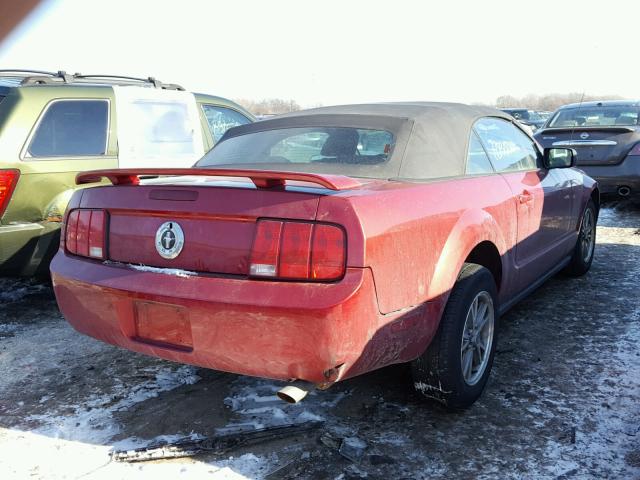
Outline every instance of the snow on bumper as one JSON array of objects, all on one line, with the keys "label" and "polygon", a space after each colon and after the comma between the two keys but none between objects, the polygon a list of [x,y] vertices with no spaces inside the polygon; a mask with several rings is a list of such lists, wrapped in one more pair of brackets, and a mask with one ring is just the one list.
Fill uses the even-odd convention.
[{"label": "snow on bumper", "polygon": [[393,363],[410,360],[421,353],[435,330],[438,305],[429,304],[388,315],[379,314],[372,274],[369,269],[350,268],[341,282],[327,284],[262,281],[200,275],[171,275],[149,269],[135,269],[130,266],[96,262],[59,253],[50,266],[57,301],[64,316],[76,330],[103,341],[135,351],[178,362],[236,373],[284,380],[299,379],[321,384],[327,384]]}]

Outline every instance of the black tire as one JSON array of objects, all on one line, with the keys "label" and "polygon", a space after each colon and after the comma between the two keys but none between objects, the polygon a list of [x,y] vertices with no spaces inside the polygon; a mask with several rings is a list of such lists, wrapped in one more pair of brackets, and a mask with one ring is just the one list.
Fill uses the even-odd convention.
[{"label": "black tire", "polygon": [[[570,261],[564,271],[567,275],[577,277],[586,274],[590,268],[593,261],[595,249],[596,238],[597,210],[593,201],[589,200],[586,206],[581,219],[580,228],[577,241]],[[587,242],[584,237],[587,236],[586,227],[590,215],[592,222],[591,240]]]},{"label": "black tire", "polygon": [[[426,351],[418,358],[411,363],[412,375],[416,391],[429,400],[435,400],[452,411],[469,407],[479,398],[483,391],[489,376],[494,358],[497,338],[497,319],[498,315],[497,290],[493,275],[485,268],[476,264],[465,263],[452,290],[443,314],[437,333]],[[482,374],[472,385],[468,384],[463,373],[462,346],[465,323],[473,301],[478,295],[486,302],[491,299],[493,310],[492,339],[487,360]]]}]

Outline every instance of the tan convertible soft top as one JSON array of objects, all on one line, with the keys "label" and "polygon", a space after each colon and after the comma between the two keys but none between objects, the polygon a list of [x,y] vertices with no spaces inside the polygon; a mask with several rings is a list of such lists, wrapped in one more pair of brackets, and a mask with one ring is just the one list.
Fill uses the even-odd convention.
[{"label": "tan convertible soft top", "polygon": [[[427,102],[407,102],[348,105],[324,107],[285,114],[266,120],[229,129],[220,142],[237,136],[260,131],[289,128],[318,126],[381,129],[391,132],[395,138],[395,147],[390,161],[377,165],[343,165],[338,173],[335,165],[305,164],[291,164],[286,167],[299,171],[323,173],[336,173],[360,177],[421,180],[463,175],[470,132],[475,120],[484,117],[499,117],[512,122],[510,116],[496,109],[455,103]],[[266,164],[260,168],[272,168]]]}]

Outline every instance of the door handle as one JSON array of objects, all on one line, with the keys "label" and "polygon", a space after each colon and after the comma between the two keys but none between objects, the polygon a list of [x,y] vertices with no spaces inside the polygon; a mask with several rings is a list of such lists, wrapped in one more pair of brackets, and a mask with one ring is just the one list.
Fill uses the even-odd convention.
[{"label": "door handle", "polygon": [[533,195],[527,191],[526,190],[517,196],[519,203],[524,204],[529,203],[533,201]]}]

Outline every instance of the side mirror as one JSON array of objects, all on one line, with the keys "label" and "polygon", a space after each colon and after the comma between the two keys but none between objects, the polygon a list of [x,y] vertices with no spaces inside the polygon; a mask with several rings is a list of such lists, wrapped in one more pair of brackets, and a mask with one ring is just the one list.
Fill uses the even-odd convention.
[{"label": "side mirror", "polygon": [[574,149],[568,148],[544,148],[544,165],[547,169],[560,168],[567,168],[575,166],[575,158],[577,153]]}]

